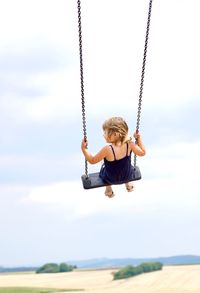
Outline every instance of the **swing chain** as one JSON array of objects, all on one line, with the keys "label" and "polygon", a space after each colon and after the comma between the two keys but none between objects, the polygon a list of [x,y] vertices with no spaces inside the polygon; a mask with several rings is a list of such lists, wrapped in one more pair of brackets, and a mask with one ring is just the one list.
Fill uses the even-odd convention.
[{"label": "swing chain", "polygon": [[[79,46],[80,66],[80,70],[81,90],[81,97],[82,115],[83,135],[85,140],[87,139],[86,124],[86,115],[85,106],[84,87],[83,68],[82,39],[82,35],[81,14],[81,1],[77,0],[78,16],[78,22],[79,42]],[[142,68],[140,87],[139,95],[138,108],[137,117],[136,128],[136,132],[139,132],[141,113],[142,100],[143,92],[144,81],[145,71],[147,52],[150,26],[151,15],[152,5],[153,0],[150,0],[149,5],[148,18],[147,23],[146,34],[144,50]],[[88,179],[88,167],[87,160],[85,160],[85,174]],[[135,154],[134,159],[134,168],[136,165],[136,161],[137,157]]]},{"label": "swing chain", "polygon": [[[152,5],[152,1],[154,0],[150,0],[149,4],[148,17],[146,31],[145,43],[144,50],[142,68],[141,78],[139,94],[138,109],[136,127],[136,133],[140,132],[139,131],[140,122],[141,114],[142,99],[143,93],[144,80],[146,63],[147,53],[148,44],[150,25],[151,17]],[[136,165],[137,156],[135,155],[134,155],[134,168]],[[137,139],[136,142],[137,144]]]},{"label": "swing chain", "polygon": [[[85,104],[84,87],[83,68],[83,64],[82,41],[82,34],[81,15],[81,4],[80,0],[77,0],[78,16],[78,24],[79,42],[79,47],[80,65],[80,72],[81,90],[81,98],[82,114],[82,118],[83,134],[84,140],[87,140],[86,121],[86,115]],[[85,161],[85,174],[87,178],[88,176],[88,163],[86,159]]]}]

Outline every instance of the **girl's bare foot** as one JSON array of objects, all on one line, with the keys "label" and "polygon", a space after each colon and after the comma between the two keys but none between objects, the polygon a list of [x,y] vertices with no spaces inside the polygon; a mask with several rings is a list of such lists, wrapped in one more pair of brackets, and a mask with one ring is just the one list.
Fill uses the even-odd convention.
[{"label": "girl's bare foot", "polygon": [[126,188],[128,192],[132,192],[134,189],[134,185],[131,183],[129,182],[125,184],[126,186]]},{"label": "girl's bare foot", "polygon": [[113,191],[111,186],[106,186],[105,195],[109,197],[110,198],[114,197],[115,195]]}]

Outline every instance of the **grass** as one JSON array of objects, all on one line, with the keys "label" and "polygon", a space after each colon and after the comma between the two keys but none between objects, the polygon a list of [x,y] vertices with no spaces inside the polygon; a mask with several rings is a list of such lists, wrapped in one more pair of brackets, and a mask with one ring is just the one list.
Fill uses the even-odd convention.
[{"label": "grass", "polygon": [[0,293],[46,293],[63,292],[77,292],[84,291],[84,289],[64,289],[42,288],[38,288],[14,287],[0,287]]}]

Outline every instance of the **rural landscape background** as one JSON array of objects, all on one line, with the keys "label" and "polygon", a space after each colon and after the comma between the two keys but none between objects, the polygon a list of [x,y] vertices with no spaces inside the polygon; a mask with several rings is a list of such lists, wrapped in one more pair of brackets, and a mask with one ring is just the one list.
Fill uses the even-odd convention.
[{"label": "rural landscape background", "polygon": [[[73,291],[91,293],[130,293],[134,292],[139,293],[199,293],[200,281],[199,277],[200,269],[200,265],[192,266],[186,265],[188,266],[167,266],[161,271],[143,274],[132,278],[113,281],[113,275],[114,269],[82,271],[77,271],[68,273],[52,274],[43,274],[39,275],[28,273],[24,274],[4,275],[0,274],[0,292],[5,293],[25,293],[60,292],[75,292]],[[41,289],[35,289],[29,290],[33,287]],[[19,288],[17,292],[15,287]]]},{"label": "rural landscape background", "polygon": [[[154,0],[144,87],[140,131],[147,150],[147,155],[137,160],[143,179],[135,183],[135,191],[128,194],[123,186],[116,186],[114,199],[105,198],[103,188],[87,191],[83,189],[80,178],[84,171],[84,159],[80,150],[82,135],[78,39],[77,0],[17,0],[0,0],[0,150],[0,268],[34,268],[50,262],[58,263],[72,261],[124,259],[147,259],[176,256],[200,256],[200,191],[199,187],[200,141],[200,100],[199,71],[200,65],[199,16],[200,4],[198,0]],[[122,116],[128,121],[131,136],[135,129],[139,87],[148,7],[149,1],[143,0],[82,0],[83,52],[87,128],[90,152],[95,153],[105,144],[101,127],[104,120],[111,116]],[[153,293],[200,293],[198,277],[199,265],[179,266],[164,266],[163,270],[116,283],[112,281],[112,269],[107,265],[105,270],[85,271],[76,270],[72,272],[47,276],[30,273],[0,274],[0,287],[23,286],[64,288],[85,289],[89,292],[118,292],[127,292],[133,288]],[[89,172],[98,171],[101,165],[89,166]]]}]

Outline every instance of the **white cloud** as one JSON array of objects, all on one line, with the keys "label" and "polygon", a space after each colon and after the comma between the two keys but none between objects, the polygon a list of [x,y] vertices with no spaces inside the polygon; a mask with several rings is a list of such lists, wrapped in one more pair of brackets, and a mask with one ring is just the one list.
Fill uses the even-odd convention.
[{"label": "white cloud", "polygon": [[52,73],[45,73],[27,77],[27,83],[31,86],[29,91],[37,89],[45,92],[42,94],[35,94],[35,97],[28,98],[21,93],[13,92],[7,93],[1,100],[1,111],[5,121],[9,117],[15,118],[18,122],[31,121],[39,123],[47,123],[51,122],[62,123],[78,117],[73,118],[74,114],[81,111],[81,108],[79,96],[79,90],[76,85],[76,78],[72,72],[70,74],[67,70],[66,72]]},{"label": "white cloud", "polygon": [[54,211],[57,210],[62,211],[67,221],[71,221],[85,217],[91,217],[95,215],[105,215],[110,216],[114,214],[127,215],[125,216],[138,213],[143,214],[145,218],[153,211],[165,211],[172,208],[177,210],[179,214],[181,205],[181,212],[182,212],[190,207],[192,207],[193,212],[199,210],[199,201],[196,192],[196,186],[192,189],[190,180],[183,182],[180,180],[174,179],[143,180],[135,183],[135,191],[131,193],[127,193],[124,186],[116,186],[113,188],[116,194],[115,198],[109,199],[104,196],[104,189],[102,188],[87,191],[82,188],[81,183],[77,181],[71,182],[60,182],[45,186],[34,188],[24,200],[30,203],[45,204]]},{"label": "white cloud", "polygon": [[[103,214],[114,214],[118,213],[123,214],[142,213],[146,214],[153,210],[160,210],[172,207],[179,209],[180,205],[186,208],[190,206],[195,212],[199,207],[199,176],[198,168],[200,160],[199,153],[200,143],[175,143],[175,142],[160,148],[147,148],[147,156],[142,158],[138,158],[138,164],[141,170],[143,177],[141,181],[135,182],[135,191],[132,193],[127,193],[124,186],[114,186],[116,197],[109,199],[104,196],[104,188],[94,189],[87,191],[82,188],[81,180],[76,181],[54,182],[50,184],[42,185],[36,187],[32,186],[21,188],[23,186],[13,185],[11,189],[7,186],[1,186],[0,193],[5,195],[5,192],[23,194],[25,203],[32,203],[41,204],[51,209],[62,211],[68,221],[85,217]],[[24,169],[37,167],[38,169],[40,164],[49,166],[53,164],[60,166],[66,165],[70,168],[75,164],[80,172],[80,163],[84,161],[80,153],[80,156],[71,156],[67,159],[57,158],[39,157],[37,158],[25,155],[21,156],[9,155],[0,157],[0,161],[2,168],[14,168],[22,165]],[[89,166],[89,171],[93,172],[98,170],[100,166]]]},{"label": "white cloud", "polygon": [[199,152],[200,146],[200,142],[196,143],[178,143],[171,141],[168,145],[157,148],[155,147],[147,150],[147,155],[146,159],[140,161],[144,165],[144,169],[150,169],[154,175],[158,172],[158,176],[171,177],[175,179],[185,179],[197,181],[198,177],[198,162],[200,162],[200,156]]},{"label": "white cloud", "polygon": [[[198,170],[194,166],[194,160],[200,160],[196,152],[200,146],[199,144],[194,145],[188,144],[179,144],[170,147],[164,150],[152,150],[148,153],[150,158],[143,158],[142,169],[144,175],[147,171],[151,173],[152,177],[140,181],[135,183],[135,191],[131,193],[127,193],[124,186],[114,186],[113,188],[116,194],[115,198],[109,199],[105,197],[103,188],[93,189],[87,191],[83,189],[80,181],[66,182],[59,182],[44,186],[33,188],[26,199],[29,202],[33,202],[41,204],[46,204],[63,211],[66,215],[66,220],[73,220],[77,218],[92,216],[96,214],[113,214],[118,213],[123,214],[142,213],[146,214],[153,210],[165,210],[172,207],[178,210],[181,205],[182,210],[192,206],[193,211],[198,209],[200,204],[198,190]],[[190,149],[190,156],[184,156],[188,151]]]},{"label": "white cloud", "polygon": [[79,111],[81,107],[80,105],[79,94],[79,89],[77,89],[76,83],[78,75],[71,70],[70,72],[68,71],[58,73],[54,73],[46,75],[40,75],[34,78],[34,83],[45,87],[49,89],[49,94],[38,99],[34,100],[28,102],[27,107],[27,113],[29,117],[34,120],[43,123],[43,122],[54,121],[62,123],[64,121],[70,121],[75,112]]},{"label": "white cloud", "polygon": [[[19,195],[19,199],[21,196],[25,196],[28,192],[29,193],[32,188],[31,186],[22,184],[10,184],[6,183],[2,184],[1,182],[0,187],[0,195],[2,202],[7,202],[5,201],[9,198],[16,199]],[[3,208],[3,205],[1,205],[1,208]]]},{"label": "white cloud", "polygon": [[[106,12],[103,4],[98,1],[90,1],[83,4],[83,36],[85,87],[85,92],[87,111],[88,116],[93,116],[112,115],[117,112],[123,114],[134,111],[137,106],[137,101],[145,31],[147,5],[146,1],[137,1],[136,9],[129,9],[135,4],[127,0],[127,6],[115,2],[115,13],[112,14],[113,19],[110,23],[110,14],[114,1],[106,2]],[[75,61],[74,66],[65,72],[43,73],[28,77],[28,83],[34,88],[43,89],[47,94],[28,101],[15,96],[9,101],[9,105],[20,105],[15,107],[16,116],[24,115],[24,119],[32,119],[40,122],[64,120],[74,117],[80,110],[80,93],[78,55],[78,39],[76,7],[72,1],[68,1],[67,4],[63,1],[48,3],[48,13],[45,13],[45,23],[44,18],[47,2],[43,0],[42,2],[21,1],[17,3],[10,1],[4,3],[1,28],[7,28],[7,36],[14,35],[12,23],[12,32],[7,23],[6,12],[10,11],[10,2],[17,12],[23,7],[23,17],[18,17],[15,28],[17,37],[12,42],[23,45],[22,39],[28,38],[40,42],[38,36],[44,38],[44,32],[48,42],[54,41],[57,47],[71,51],[71,58]],[[169,1],[167,3],[159,2],[153,4],[152,25],[150,34],[148,58],[144,92],[144,104],[149,107],[154,104],[167,107],[177,107],[182,103],[190,101],[200,95],[198,87],[198,74],[199,62],[196,57],[199,51],[200,43],[196,37],[198,28],[198,2],[193,0],[193,5],[183,2],[180,10],[179,2]],[[192,21],[184,22],[189,13],[193,16]],[[52,22],[52,16],[56,17],[57,21]],[[98,5],[98,15],[94,14]],[[124,18],[122,14],[133,16]],[[177,23],[177,13],[180,17]],[[15,20],[16,12],[12,16]],[[27,20],[29,25],[24,26]],[[104,15],[104,20],[102,23],[102,15]],[[37,14],[37,22],[34,21]],[[170,15],[170,22],[167,20]],[[184,70],[181,69],[184,63]],[[123,21],[118,20],[123,17]]]},{"label": "white cloud", "polygon": [[[34,38],[38,38],[38,43],[40,42],[40,38],[43,39],[46,37],[59,43],[66,43],[66,28],[65,24],[67,21],[67,25],[72,24],[76,18],[74,14],[76,8],[76,4],[74,4],[74,1],[67,1],[59,0],[59,2],[53,0],[49,1],[45,0],[39,1],[40,0],[29,1],[21,0],[17,1],[11,0],[3,1],[0,13],[0,32],[1,40],[7,44],[10,42],[16,41],[17,42],[25,40],[30,40]],[[73,35],[69,29],[67,35],[70,40]]]},{"label": "white cloud", "polygon": [[92,215],[100,213],[106,213],[111,212],[113,208],[117,209],[122,208],[122,205],[118,206],[119,202],[105,198],[103,192],[105,191],[101,188],[87,191],[83,189],[80,181],[73,181],[71,182],[61,182],[55,183],[45,186],[34,188],[27,197],[27,201],[55,205],[56,210],[59,206],[60,209],[65,209],[67,220],[83,217]]}]

